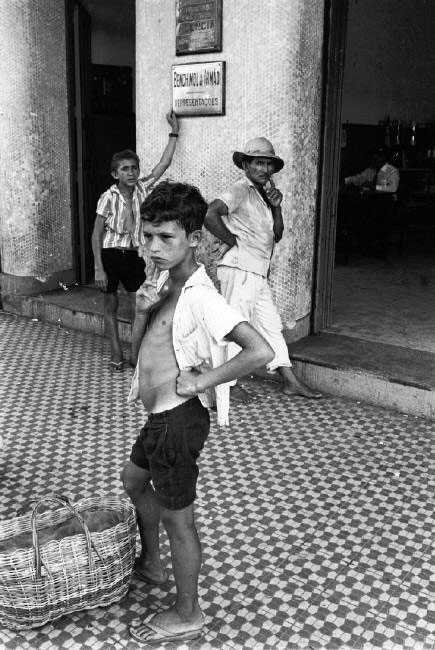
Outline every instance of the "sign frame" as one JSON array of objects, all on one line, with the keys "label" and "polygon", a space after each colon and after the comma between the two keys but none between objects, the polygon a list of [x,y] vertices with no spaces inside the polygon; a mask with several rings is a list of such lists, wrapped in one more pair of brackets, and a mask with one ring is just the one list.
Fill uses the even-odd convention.
[{"label": "sign frame", "polygon": [[175,47],[177,56],[181,56],[200,53],[222,52],[222,0],[176,0],[175,5]]},{"label": "sign frame", "polygon": [[[191,63],[173,64],[171,70],[172,100],[172,107],[175,113],[181,117],[224,116],[225,112],[226,62],[221,60],[218,61],[206,61]],[[189,100],[193,103],[184,106],[176,102],[187,102]],[[206,88],[215,88],[215,92],[207,92]],[[216,104],[216,109],[210,108]],[[192,98],[188,95],[197,95]],[[187,81],[192,83],[183,83]]]}]

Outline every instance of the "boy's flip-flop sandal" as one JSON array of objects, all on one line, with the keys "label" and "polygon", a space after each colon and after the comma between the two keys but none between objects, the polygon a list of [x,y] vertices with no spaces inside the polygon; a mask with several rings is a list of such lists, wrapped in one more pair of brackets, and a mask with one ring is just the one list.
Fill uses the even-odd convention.
[{"label": "boy's flip-flop sandal", "polygon": [[110,361],[109,364],[109,368],[114,372],[122,372],[124,368],[124,361],[114,362],[116,361]]},{"label": "boy's flip-flop sandal", "polygon": [[130,635],[138,642],[153,645],[168,643],[174,643],[182,641],[197,639],[204,633],[204,623],[199,627],[192,627],[187,623],[180,623],[171,630],[166,630],[157,625],[152,622],[153,615],[151,619],[136,626],[130,626]]},{"label": "boy's flip-flop sandal", "polygon": [[150,578],[143,573],[135,567],[133,570],[133,577],[134,577],[143,582],[150,585],[155,586],[159,586],[163,585],[167,583],[169,579],[169,576],[167,572],[165,572],[165,577],[163,580],[157,581]]}]

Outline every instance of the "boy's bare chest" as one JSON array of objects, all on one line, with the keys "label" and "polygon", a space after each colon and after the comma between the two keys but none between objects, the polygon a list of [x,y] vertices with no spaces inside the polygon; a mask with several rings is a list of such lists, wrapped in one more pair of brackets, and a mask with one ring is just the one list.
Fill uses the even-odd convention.
[{"label": "boy's bare chest", "polygon": [[131,210],[133,205],[133,199],[132,195],[122,192],[121,193],[123,199],[124,207],[126,207]]},{"label": "boy's bare chest", "polygon": [[123,194],[123,202],[120,207],[120,210],[122,217],[125,221],[128,231],[130,231],[134,224],[134,217],[133,204],[132,197]]},{"label": "boy's bare chest", "polygon": [[172,346],[172,331],[174,314],[178,299],[178,295],[173,294],[171,295],[167,295],[160,303],[156,309],[151,320],[151,322],[147,330],[147,334],[152,338],[155,345],[163,344],[165,342],[170,341]]},{"label": "boy's bare chest", "polygon": [[173,313],[176,306],[166,305],[154,314],[152,319],[147,328],[141,345],[140,360],[142,371],[156,373],[160,376],[171,374],[177,370],[177,366],[173,344],[172,329]]},{"label": "boy's bare chest", "polygon": [[172,326],[175,309],[176,305],[176,301],[165,301],[156,313],[153,320],[152,325],[158,329],[164,328],[168,328],[172,330]]}]

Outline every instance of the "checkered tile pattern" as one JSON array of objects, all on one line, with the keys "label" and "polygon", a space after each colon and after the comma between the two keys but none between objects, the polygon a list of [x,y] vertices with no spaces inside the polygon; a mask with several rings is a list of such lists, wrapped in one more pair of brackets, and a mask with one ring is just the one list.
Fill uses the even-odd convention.
[{"label": "checkered tile pattern", "polygon": [[[206,650],[352,648],[364,649],[435,648],[434,559],[433,549],[434,497],[433,446],[434,423],[343,399],[326,397],[319,402],[282,398],[275,383],[251,379],[244,384],[258,399],[250,405],[233,405],[229,430],[214,427],[201,460],[197,521],[204,554],[200,586],[201,604],[206,617],[206,632],[202,640],[178,647]],[[74,500],[99,493],[123,494],[118,475],[144,417],[142,407],[125,404],[131,373],[114,374],[109,371],[107,345],[102,338],[0,313],[0,418],[5,444],[0,462],[0,517],[9,518],[28,497],[62,491]],[[76,614],[29,633],[0,630],[0,647],[26,649],[136,648],[137,644],[128,637],[128,626],[133,619],[171,604],[175,586],[173,580],[163,590],[135,582],[124,601],[111,607]],[[167,540],[162,547],[169,562]]]}]

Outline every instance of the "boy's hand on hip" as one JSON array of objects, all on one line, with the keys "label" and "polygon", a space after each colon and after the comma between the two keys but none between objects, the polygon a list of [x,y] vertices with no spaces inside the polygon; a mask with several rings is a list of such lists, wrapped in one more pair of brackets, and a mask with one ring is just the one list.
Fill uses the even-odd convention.
[{"label": "boy's hand on hip", "polygon": [[107,275],[104,270],[96,270],[95,273],[95,283],[96,287],[102,291],[106,291],[108,286],[108,280]]},{"label": "boy's hand on hip", "polygon": [[178,395],[192,397],[197,395],[199,391],[197,383],[198,377],[200,373],[194,370],[181,370],[177,378],[176,383],[176,391]]}]

